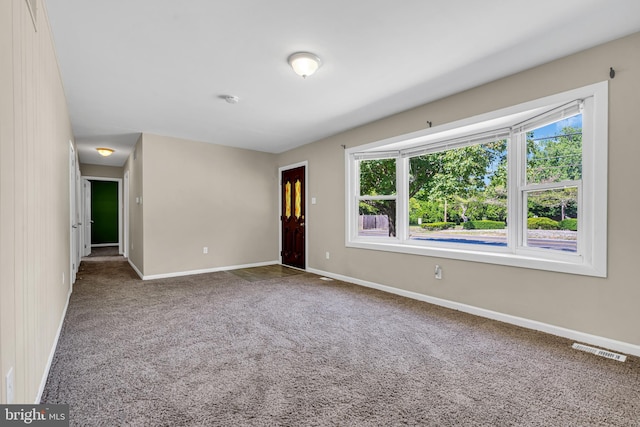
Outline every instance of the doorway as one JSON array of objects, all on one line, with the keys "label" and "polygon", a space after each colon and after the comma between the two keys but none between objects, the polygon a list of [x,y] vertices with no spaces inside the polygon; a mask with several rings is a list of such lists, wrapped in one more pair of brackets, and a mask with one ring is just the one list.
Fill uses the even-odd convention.
[{"label": "doorway", "polygon": [[281,183],[280,192],[280,217],[281,225],[280,229],[281,239],[281,264],[306,270],[306,176],[307,164],[305,163],[290,166],[284,168],[280,168]]},{"label": "doorway", "polygon": [[118,178],[87,177],[83,177],[83,212],[84,224],[83,255],[88,257],[91,253],[91,248],[112,246],[117,248],[119,254],[123,254],[123,231],[122,224],[123,220],[122,197],[122,179]]},{"label": "doorway", "polygon": [[111,246],[115,246],[119,244],[119,233],[118,190],[118,186],[117,182],[107,181],[90,181],[91,185],[91,208],[92,218],[91,241],[92,247]]}]

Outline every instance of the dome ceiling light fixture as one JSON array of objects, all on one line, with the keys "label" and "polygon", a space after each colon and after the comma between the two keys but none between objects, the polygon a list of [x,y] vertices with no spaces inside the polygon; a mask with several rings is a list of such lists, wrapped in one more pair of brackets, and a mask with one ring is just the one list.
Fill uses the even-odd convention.
[{"label": "dome ceiling light fixture", "polygon": [[114,150],[109,148],[99,147],[101,148],[96,148],[96,149],[101,156],[107,157],[113,154],[114,152]]},{"label": "dome ceiling light fixture", "polygon": [[232,95],[223,95],[222,97],[227,103],[232,104],[237,104],[239,101],[239,97]]},{"label": "dome ceiling light fixture", "polygon": [[315,73],[321,65],[322,63],[319,57],[313,53],[305,52],[298,52],[294,53],[288,57],[288,62],[295,72],[302,77],[305,78]]}]

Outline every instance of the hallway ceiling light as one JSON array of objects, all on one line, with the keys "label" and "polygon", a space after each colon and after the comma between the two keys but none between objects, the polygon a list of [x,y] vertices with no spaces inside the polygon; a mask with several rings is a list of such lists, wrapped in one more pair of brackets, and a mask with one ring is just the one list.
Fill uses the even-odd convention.
[{"label": "hallway ceiling light", "polygon": [[295,72],[299,75],[304,78],[313,74],[314,74],[321,65],[321,61],[319,57],[314,54],[307,52],[298,52],[289,56],[288,61],[291,66]]},{"label": "hallway ceiling light", "polygon": [[111,156],[109,155],[113,154],[114,150],[109,148],[97,148],[98,153],[103,156],[106,157]]}]

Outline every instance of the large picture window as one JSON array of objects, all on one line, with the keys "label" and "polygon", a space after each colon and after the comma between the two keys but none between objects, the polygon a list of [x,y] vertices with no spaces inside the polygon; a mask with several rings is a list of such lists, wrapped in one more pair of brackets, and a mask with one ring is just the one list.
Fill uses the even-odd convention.
[{"label": "large picture window", "polygon": [[347,150],[347,246],[435,256],[606,277],[607,87],[605,82],[461,121]]},{"label": "large picture window", "polygon": [[507,175],[507,139],[498,139],[493,135],[484,142],[464,143],[463,146],[409,158],[409,239],[417,241],[452,242],[467,244],[492,245],[507,246]]}]

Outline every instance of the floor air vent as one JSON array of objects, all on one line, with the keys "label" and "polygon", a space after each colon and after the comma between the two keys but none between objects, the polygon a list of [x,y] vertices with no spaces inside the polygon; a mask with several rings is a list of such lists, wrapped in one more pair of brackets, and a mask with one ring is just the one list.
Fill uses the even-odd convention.
[{"label": "floor air vent", "polygon": [[594,354],[595,355],[615,360],[622,362],[625,362],[627,356],[608,351],[588,346],[582,344],[574,343],[572,346],[572,348]]}]

